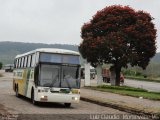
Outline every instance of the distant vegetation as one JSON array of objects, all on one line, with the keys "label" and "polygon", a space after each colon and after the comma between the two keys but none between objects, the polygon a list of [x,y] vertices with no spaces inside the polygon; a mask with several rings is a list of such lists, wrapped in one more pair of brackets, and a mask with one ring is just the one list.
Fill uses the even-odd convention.
[{"label": "distant vegetation", "polygon": [[157,81],[157,80],[160,81],[160,63],[154,62],[153,63],[153,59],[152,62],[147,66],[146,70],[144,70],[138,67],[128,67],[127,69],[123,69],[122,71],[125,76],[131,78],[135,78],[143,80],[149,80],[154,81],[152,80]]},{"label": "distant vegetation", "polygon": [[[47,44],[35,43],[31,43],[13,42],[0,42],[0,62],[2,62],[5,66],[5,64],[9,64],[13,63],[14,57],[18,54],[19,54],[33,50],[37,48],[59,48],[71,50],[76,51],[78,51],[78,46],[76,45],[57,44]],[[160,62],[159,64],[160,58],[160,53],[157,53],[153,59],[152,59],[150,64],[149,65],[146,70],[142,70],[141,68],[137,67],[128,67],[128,70],[124,69],[122,70],[126,72],[125,74],[127,75],[132,74],[129,76],[138,76],[150,78],[155,78],[160,80]],[[82,63],[83,65],[83,62]]]},{"label": "distant vegetation", "polygon": [[34,43],[30,43],[14,42],[0,42],[0,61],[4,64],[8,64],[13,63],[15,56],[18,54],[24,53],[38,48],[58,48],[71,50],[76,51],[78,51],[78,46],[76,45],[59,44],[48,44]]},{"label": "distant vegetation", "polygon": [[[78,51],[78,46],[76,45],[60,44],[49,44],[35,43],[31,43],[15,42],[0,42],[0,62],[2,62],[4,64],[8,64],[13,63],[13,60],[16,55],[19,54],[33,50],[39,48],[58,48],[71,50],[76,51]],[[153,59],[152,58],[151,63],[154,63],[154,66],[158,66],[156,65],[159,64],[160,58],[160,53],[157,53]]]},{"label": "distant vegetation", "polygon": [[160,62],[160,52],[158,53],[152,58],[151,62],[158,63]]}]

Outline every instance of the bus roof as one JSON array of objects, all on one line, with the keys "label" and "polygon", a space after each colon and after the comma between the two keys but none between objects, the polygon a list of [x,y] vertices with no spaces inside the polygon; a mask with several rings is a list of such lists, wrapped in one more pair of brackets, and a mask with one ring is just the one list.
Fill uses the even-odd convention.
[{"label": "bus roof", "polygon": [[23,57],[24,56],[38,52],[42,52],[51,53],[63,54],[76,55],[80,55],[79,52],[74,51],[70,50],[63,49],[53,48],[38,48],[40,49],[36,49],[32,51],[26,52],[27,53],[17,55],[15,58]]}]

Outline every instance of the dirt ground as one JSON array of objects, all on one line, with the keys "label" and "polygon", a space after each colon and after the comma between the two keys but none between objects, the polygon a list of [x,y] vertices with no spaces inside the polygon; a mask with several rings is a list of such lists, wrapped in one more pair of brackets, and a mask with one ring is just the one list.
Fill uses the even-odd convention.
[{"label": "dirt ground", "polygon": [[118,110],[106,107],[101,106],[87,102],[82,101],[81,100],[79,104],[72,104],[71,108],[64,108],[66,107],[62,104],[56,103],[44,103],[40,105],[36,106],[33,105],[30,101],[30,100],[24,97],[18,98],[16,97],[14,92],[12,88],[12,73],[5,73],[4,71],[0,71],[4,76],[2,77],[0,77],[0,115],[2,120],[10,119],[11,120],[42,120],[49,120],[54,118],[56,120],[64,119],[71,120],[80,119],[78,120],[85,119],[89,119],[92,117],[94,117],[90,115],[105,114],[116,114],[118,115],[129,114]]}]

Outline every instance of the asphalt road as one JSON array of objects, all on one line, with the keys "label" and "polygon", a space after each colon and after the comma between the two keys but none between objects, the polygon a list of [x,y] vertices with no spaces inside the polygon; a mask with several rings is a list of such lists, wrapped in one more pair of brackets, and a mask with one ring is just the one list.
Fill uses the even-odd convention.
[{"label": "asphalt road", "polygon": [[160,83],[153,82],[141,81],[135,80],[125,79],[124,85],[133,87],[142,88],[147,89],[145,90],[151,91],[160,92]]},{"label": "asphalt road", "polygon": [[0,77],[0,117],[2,120],[5,119],[6,116],[11,115],[8,117],[16,118],[17,116],[21,117],[18,119],[22,120],[20,119],[31,120],[29,119],[38,120],[42,120],[40,119],[47,120],[54,119],[58,120],[65,119],[69,120],[82,119],[90,119],[91,115],[98,114],[116,114],[118,115],[129,114],[118,110],[107,107],[105,107],[94,104],[88,102],[80,101],[80,103],[78,104],[72,104],[71,108],[65,108],[63,104],[53,103],[48,103],[46,104],[44,103],[38,106],[34,106],[30,101],[30,100],[23,97],[19,98],[16,97],[15,94],[12,89],[12,73],[5,73],[2,71],[0,71],[0,73],[4,74],[4,77]]},{"label": "asphalt road", "polygon": [[[124,81],[124,85],[133,87],[147,89],[145,90],[151,91],[160,92],[160,83],[154,82],[141,81],[137,80],[125,79]],[[92,86],[96,86],[97,84],[97,79],[91,79],[91,84]],[[84,86],[84,81],[85,81],[83,78],[81,86]],[[111,83],[106,83],[109,84]]]}]

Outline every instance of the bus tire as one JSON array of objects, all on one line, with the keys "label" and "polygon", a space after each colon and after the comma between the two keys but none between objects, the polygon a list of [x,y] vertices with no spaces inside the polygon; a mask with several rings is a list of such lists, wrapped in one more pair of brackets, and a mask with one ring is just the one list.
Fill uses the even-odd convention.
[{"label": "bus tire", "polygon": [[71,103],[64,103],[65,107],[70,108],[71,107]]},{"label": "bus tire", "polygon": [[20,97],[19,93],[18,92],[18,84],[15,89],[16,95],[16,97]]},{"label": "bus tire", "polygon": [[37,105],[37,101],[35,101],[34,96],[34,90],[32,88],[31,95],[31,101],[33,105]]}]

